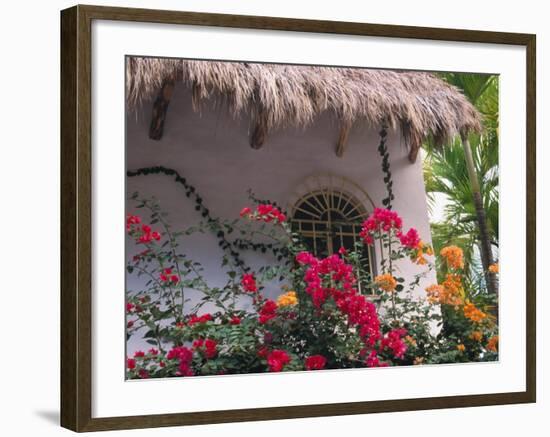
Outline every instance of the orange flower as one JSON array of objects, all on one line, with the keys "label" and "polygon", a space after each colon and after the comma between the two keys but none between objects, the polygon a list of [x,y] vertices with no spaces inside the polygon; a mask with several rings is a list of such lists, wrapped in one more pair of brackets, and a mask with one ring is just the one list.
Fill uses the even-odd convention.
[{"label": "orange flower", "polygon": [[422,357],[416,357],[413,362],[414,365],[419,365],[423,364],[424,360],[424,358]]},{"label": "orange flower", "polygon": [[463,290],[460,275],[454,274],[447,274],[445,281],[441,285],[433,284],[426,288],[428,300],[431,304],[437,303],[445,305],[452,305],[456,307],[463,304],[462,292]]},{"label": "orange flower", "polygon": [[408,335],[404,337],[404,339],[409,345],[414,347],[417,346],[417,342],[416,341],[412,336]]},{"label": "orange flower", "polygon": [[480,331],[472,331],[469,336],[469,338],[475,341],[479,342],[481,341],[483,337],[483,333]]},{"label": "orange flower", "polygon": [[433,256],[433,251],[432,247],[426,244],[422,241],[420,241],[417,246],[415,255],[413,255],[413,262],[414,262],[419,265],[424,265],[428,262],[426,258],[425,259],[425,255],[429,256]]},{"label": "orange flower", "polygon": [[452,269],[460,269],[464,268],[463,253],[462,249],[457,246],[452,245],[445,247],[440,251],[440,255],[445,259],[448,267]]},{"label": "orange flower", "polygon": [[445,291],[443,286],[436,284],[435,284],[428,286],[426,289],[428,300],[431,303],[441,303],[441,300],[443,295]]},{"label": "orange flower", "polygon": [[282,307],[296,305],[298,302],[297,296],[295,291],[287,291],[289,292],[283,294],[278,297],[277,301],[277,305],[278,307]]},{"label": "orange flower", "polygon": [[486,347],[487,350],[493,352],[497,352],[498,350],[498,346],[499,338],[498,336],[494,336],[489,339],[487,344]]},{"label": "orange flower", "polygon": [[474,322],[477,323],[481,322],[482,320],[486,318],[486,314],[480,310],[472,303],[467,303],[464,307],[463,312],[464,310],[464,316]]},{"label": "orange flower", "polygon": [[397,286],[397,282],[391,274],[387,273],[385,274],[379,275],[375,277],[375,282],[378,287],[387,292],[393,292]]},{"label": "orange flower", "polygon": [[456,295],[461,293],[462,287],[461,276],[457,274],[452,274],[450,273],[446,275],[446,279],[442,284],[448,294]]},{"label": "orange flower", "polygon": [[488,269],[490,273],[495,273],[493,274],[499,273],[499,265],[498,263],[494,263],[489,266]]},{"label": "orange flower", "polygon": [[459,352],[464,352],[465,350],[465,345],[463,344],[458,344],[456,347]]}]

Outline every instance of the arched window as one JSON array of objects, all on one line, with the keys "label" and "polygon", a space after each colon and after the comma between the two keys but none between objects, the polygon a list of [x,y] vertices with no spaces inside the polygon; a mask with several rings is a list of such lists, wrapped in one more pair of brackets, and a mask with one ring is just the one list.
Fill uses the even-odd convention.
[{"label": "arched window", "polygon": [[[292,211],[292,222],[293,230],[301,235],[304,242],[310,251],[318,257],[325,257],[335,253],[342,247],[348,250],[353,250],[356,242],[361,240],[359,235],[362,223],[368,216],[368,212],[360,201],[353,195],[340,189],[331,187],[314,190],[300,197],[294,204]],[[362,280],[370,280],[374,272],[374,266],[373,251],[362,244],[363,250],[363,264],[370,277]]]}]

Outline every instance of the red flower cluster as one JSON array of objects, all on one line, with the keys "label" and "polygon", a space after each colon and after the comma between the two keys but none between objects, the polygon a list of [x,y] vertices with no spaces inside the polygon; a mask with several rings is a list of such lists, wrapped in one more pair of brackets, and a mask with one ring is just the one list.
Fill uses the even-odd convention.
[{"label": "red flower cluster", "polygon": [[298,263],[308,266],[304,276],[307,285],[306,292],[310,295],[315,306],[320,308],[328,298],[332,297],[340,311],[346,315],[350,323],[358,326],[360,334],[365,340],[368,345],[372,347],[380,337],[380,325],[375,306],[359,293],[355,287],[356,279],[353,273],[353,267],[337,255],[333,255],[321,260],[306,252],[297,254],[296,259]]},{"label": "red flower cluster", "polygon": [[136,360],[132,358],[128,358],[127,361],[127,367],[130,371],[131,370],[135,369],[136,365]]},{"label": "red flower cluster", "polygon": [[142,351],[136,351],[134,354],[134,358],[138,358],[146,356],[144,355],[146,354]]},{"label": "red flower cluster", "polygon": [[142,233],[140,237],[138,238],[138,242],[143,243],[149,243],[153,241],[153,240],[158,241],[162,238],[161,237],[160,233],[156,231],[152,231],[151,227],[147,225],[143,225],[142,228]]},{"label": "red flower cluster", "polygon": [[375,208],[372,214],[364,221],[360,235],[366,244],[373,244],[374,242],[373,234],[379,231],[389,232],[390,230],[400,231],[402,227],[402,218],[394,211],[381,208]]},{"label": "red flower cluster", "polygon": [[320,370],[324,368],[326,364],[326,360],[327,361],[325,357],[321,355],[314,355],[307,357],[305,361],[305,366],[306,370]]},{"label": "red flower cluster", "polygon": [[232,325],[240,325],[241,321],[241,320],[238,316],[234,316],[230,319],[229,324]]},{"label": "red flower cluster", "polygon": [[[159,241],[161,237],[160,233],[156,231],[153,231],[149,225],[143,224],[140,229],[138,225],[142,222],[140,216],[128,215],[126,221],[126,228],[129,233],[137,233],[137,241],[140,243],[149,243],[153,241]],[[139,255],[144,255],[147,253],[143,252]]]},{"label": "red flower cluster", "polygon": [[243,288],[246,292],[254,293],[258,291],[258,290],[255,278],[253,274],[244,274],[242,277],[241,284]]},{"label": "red flower cluster", "polygon": [[128,231],[132,229],[132,225],[135,225],[141,223],[141,218],[138,216],[131,215],[127,215],[126,224],[126,228]]},{"label": "red flower cluster", "polygon": [[364,296],[357,294],[348,294],[340,298],[336,301],[338,308],[347,315],[350,322],[356,324],[359,328],[359,334],[365,341],[368,346],[373,347],[380,338],[381,337],[380,328],[380,322],[377,314],[375,305],[367,300]]},{"label": "red flower cluster", "polygon": [[165,283],[170,282],[176,285],[179,281],[179,277],[177,275],[173,274],[172,273],[172,269],[170,268],[165,268],[160,275],[160,280]]},{"label": "red flower cluster", "polygon": [[270,372],[278,372],[282,371],[285,365],[291,361],[290,357],[286,351],[282,350],[277,350],[277,349],[270,352],[267,357],[267,361],[269,368]]},{"label": "red flower cluster", "polygon": [[198,323],[205,323],[212,320],[212,316],[210,313],[206,313],[203,315],[199,316],[195,315],[191,316],[190,317],[188,321],[188,325],[191,326]]},{"label": "red flower cluster", "polygon": [[380,343],[380,351],[388,347],[392,352],[395,358],[403,358],[404,355],[407,349],[407,344],[401,339],[407,334],[407,330],[403,328],[396,328],[398,329],[393,329],[386,334]]},{"label": "red flower cluster", "polygon": [[204,339],[198,339],[193,342],[193,348],[203,353],[206,358],[210,359],[215,357],[217,353],[217,341],[210,339],[202,340]]},{"label": "red flower cluster", "polygon": [[365,363],[367,367],[388,367],[388,363],[380,361],[380,360],[376,351],[372,350],[366,360]]},{"label": "red flower cluster", "polygon": [[186,347],[182,346],[176,346],[169,351],[166,357],[168,360],[172,360],[176,359],[179,361],[178,370],[178,376],[193,376],[193,372],[191,368],[191,363],[193,356],[192,351]]},{"label": "red flower cluster", "polygon": [[318,261],[316,257],[312,254],[306,251],[305,251],[298,253],[296,256],[296,260],[299,264],[304,265],[309,265],[313,264]]},{"label": "red flower cluster", "polygon": [[421,241],[418,233],[415,228],[411,228],[405,233],[402,232],[402,228],[403,224],[402,219],[395,211],[379,208],[375,208],[372,214],[363,223],[360,235],[366,244],[370,245],[374,244],[374,237],[377,232],[384,232],[388,233],[393,230],[403,246],[410,249],[414,249],[418,247]]},{"label": "red flower cluster", "polygon": [[304,278],[307,284],[306,291],[312,298],[313,302],[316,307],[320,307],[332,293],[337,292],[336,288],[322,287],[324,278],[330,282],[341,282],[342,289],[348,292],[352,291],[356,281],[353,272],[353,267],[345,263],[339,256],[335,254],[321,260],[319,260],[314,256],[306,252],[301,252],[296,257],[297,262],[303,265],[309,265]]},{"label": "red flower cluster", "polygon": [[275,301],[271,300],[266,300],[259,312],[259,322],[260,324],[264,324],[268,322],[270,320],[276,317],[276,315],[277,305]]},{"label": "red flower cluster", "polygon": [[251,208],[247,207],[243,208],[240,213],[240,216],[269,223],[273,221],[280,223],[286,222],[286,217],[280,210],[280,209],[270,204],[261,204],[256,207],[256,211],[253,212]]},{"label": "red flower cluster", "polygon": [[415,249],[418,247],[421,240],[417,231],[415,228],[410,228],[408,232],[404,234],[400,231],[396,234],[400,241],[403,246],[411,249]]}]

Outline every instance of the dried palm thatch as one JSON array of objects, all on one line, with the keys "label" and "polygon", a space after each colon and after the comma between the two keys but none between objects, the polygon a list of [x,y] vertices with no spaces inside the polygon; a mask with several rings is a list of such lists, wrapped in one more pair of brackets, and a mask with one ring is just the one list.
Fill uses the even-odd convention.
[{"label": "dried palm thatch", "polygon": [[288,126],[307,126],[320,114],[326,111],[330,112],[340,120],[341,126],[340,138],[347,137],[346,131],[355,123],[365,122],[375,127],[401,128],[410,148],[409,156],[413,162],[423,140],[430,137],[440,145],[457,135],[481,131],[480,115],[469,101],[455,88],[429,73],[369,69],[204,61],[158,58],[130,57],[127,62],[127,101],[129,109],[134,109],[157,93],[167,81],[181,82],[192,89],[193,103],[196,110],[202,100],[212,98],[223,99],[234,115],[247,112],[252,115],[253,127],[251,142],[252,147],[260,147],[269,132],[276,128]]}]

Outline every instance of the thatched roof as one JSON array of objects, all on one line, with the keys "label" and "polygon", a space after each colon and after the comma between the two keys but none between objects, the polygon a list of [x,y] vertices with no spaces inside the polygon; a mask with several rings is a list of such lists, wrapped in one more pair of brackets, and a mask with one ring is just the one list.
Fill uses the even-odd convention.
[{"label": "thatched roof", "polygon": [[129,57],[127,63],[127,102],[130,109],[155,96],[167,80],[181,82],[193,90],[193,107],[197,108],[201,100],[213,97],[222,98],[234,114],[250,113],[255,124],[255,134],[264,136],[250,141],[262,141],[270,130],[287,126],[307,126],[321,113],[327,111],[335,115],[340,121],[343,129],[347,129],[355,123],[367,123],[377,128],[384,124],[392,128],[401,127],[411,149],[411,158],[415,158],[422,141],[431,136],[437,144],[442,144],[458,134],[481,130],[480,114],[459,90],[430,73],[355,68],[326,67],[230,62],[198,61],[178,59]]}]

